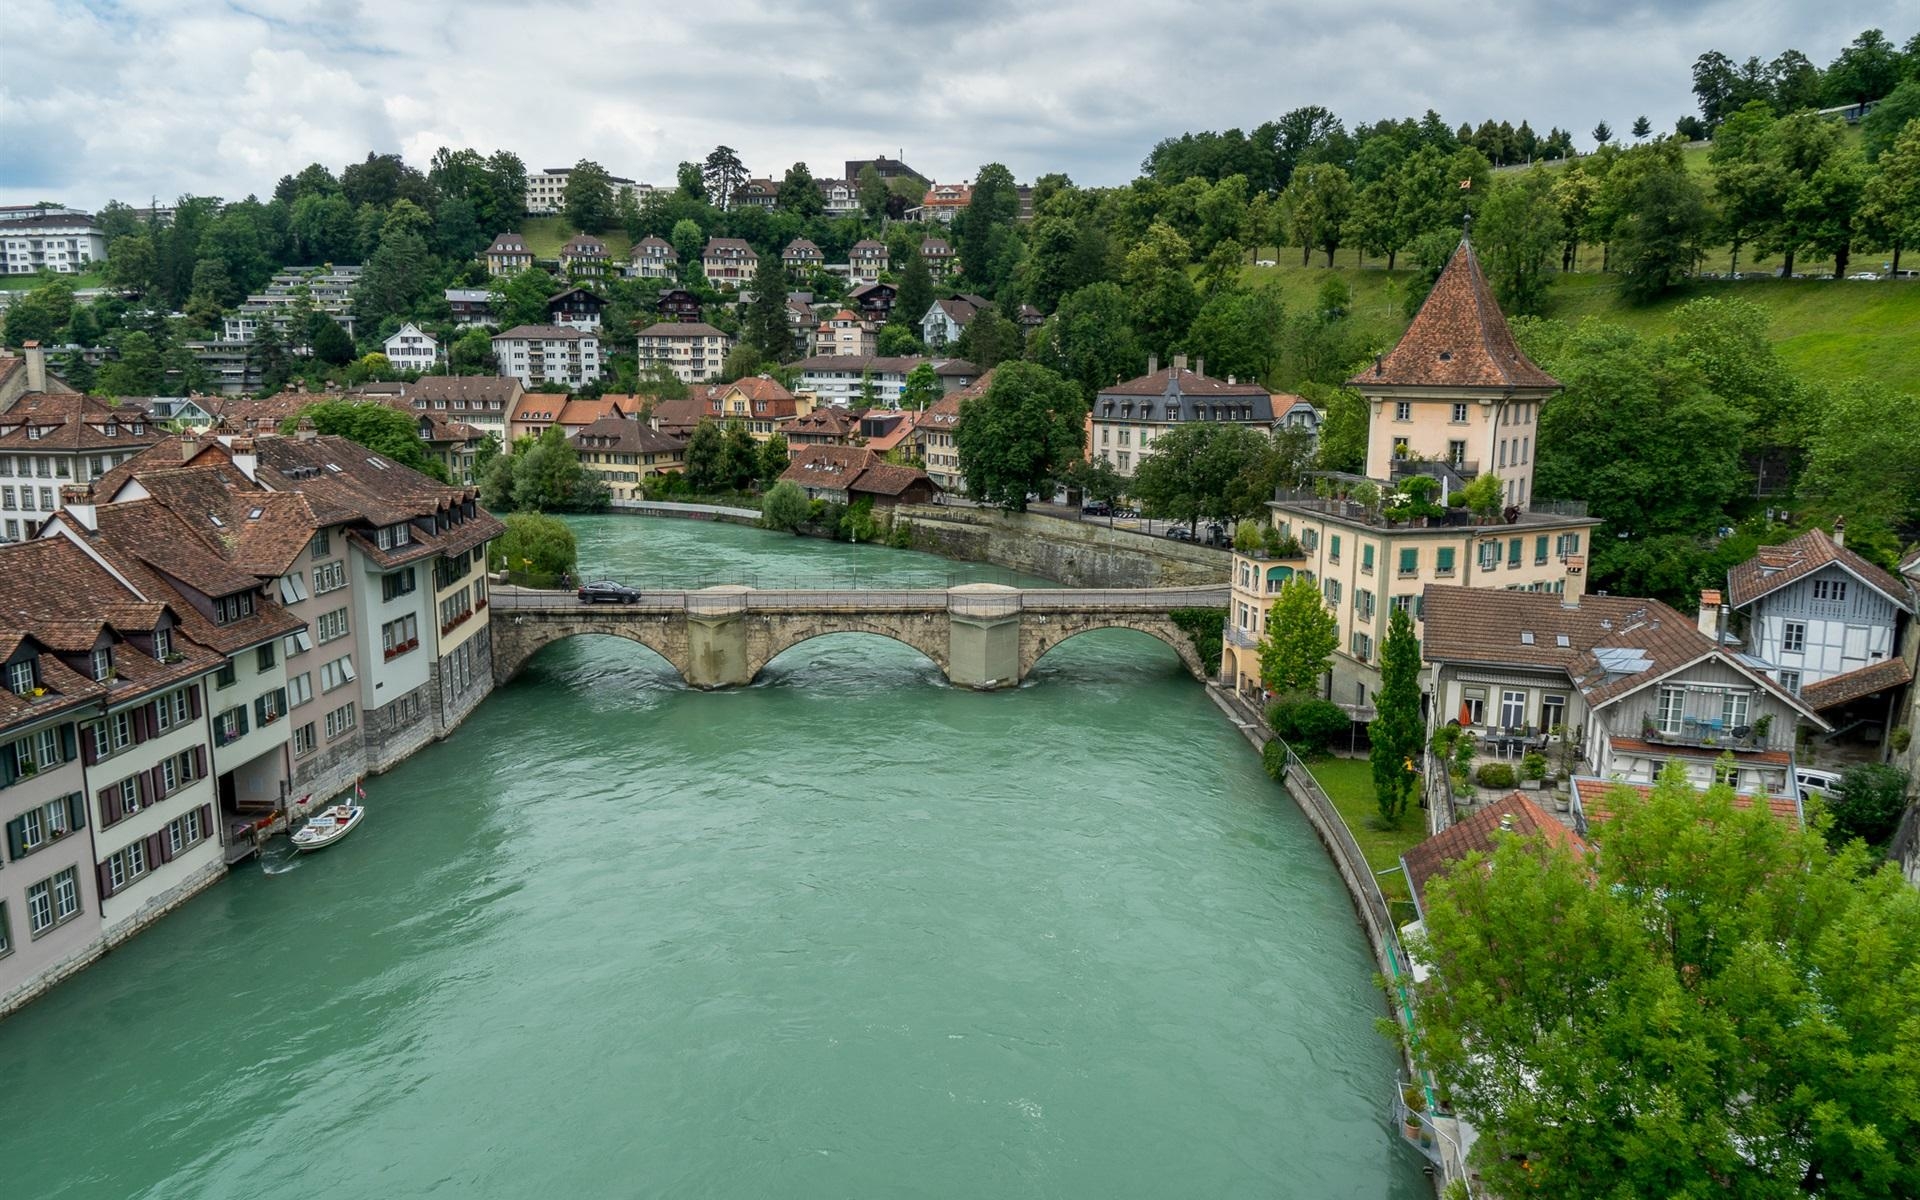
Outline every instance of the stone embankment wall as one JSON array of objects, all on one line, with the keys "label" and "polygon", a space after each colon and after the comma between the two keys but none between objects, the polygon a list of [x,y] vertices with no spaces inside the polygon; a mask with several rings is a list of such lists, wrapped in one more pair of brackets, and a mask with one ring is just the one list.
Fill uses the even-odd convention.
[{"label": "stone embankment wall", "polygon": [[1075,587],[1102,588],[1217,586],[1229,580],[1231,558],[1225,551],[1069,519],[1031,513],[1017,514],[959,505],[911,505],[893,509],[894,520],[911,526],[913,548],[964,561],[989,563]]}]

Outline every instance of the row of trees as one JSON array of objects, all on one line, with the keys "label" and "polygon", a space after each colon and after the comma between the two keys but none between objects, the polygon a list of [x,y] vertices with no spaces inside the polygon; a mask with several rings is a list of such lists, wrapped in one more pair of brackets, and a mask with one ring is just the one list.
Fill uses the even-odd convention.
[{"label": "row of trees", "polygon": [[1753,55],[1740,64],[1718,49],[1699,55],[1692,68],[1692,90],[1706,126],[1714,127],[1752,103],[1763,103],[1776,115],[1783,116],[1801,110],[1864,104],[1890,95],[1902,81],[1920,78],[1920,32],[1911,36],[1902,48],[1893,44],[1881,29],[1865,30],[1822,71],[1801,50],[1788,48],[1767,62]]}]

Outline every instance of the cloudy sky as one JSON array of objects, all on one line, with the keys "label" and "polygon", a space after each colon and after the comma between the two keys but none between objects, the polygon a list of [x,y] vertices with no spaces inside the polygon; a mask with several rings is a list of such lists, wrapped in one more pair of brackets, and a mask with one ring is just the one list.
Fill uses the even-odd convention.
[{"label": "cloudy sky", "polygon": [[894,153],[937,180],[968,179],[983,161],[1004,161],[1022,181],[1058,169],[1087,185],[1124,182],[1158,138],[1193,128],[1251,127],[1302,104],[1323,103],[1351,123],[1436,109],[1452,124],[1494,118],[1587,131],[1603,118],[1621,132],[1642,112],[1664,129],[1691,107],[1689,64],[1706,48],[1766,58],[1791,45],[1823,65],[1862,29],[1878,25],[1900,44],[1918,22],[1912,0],[1821,4],[1806,0],[1210,0],[836,0],[733,0],[664,4],[623,0],[383,0],[7,0],[0,49],[0,204],[50,200],[92,208],[108,199],[269,193],[279,177],[315,160],[337,168],[375,148],[423,166],[438,145],[514,149],[533,170],[592,157],[616,174],[670,184],[675,163],[730,144],[755,174],[777,174],[796,159],[837,175],[845,158]]}]

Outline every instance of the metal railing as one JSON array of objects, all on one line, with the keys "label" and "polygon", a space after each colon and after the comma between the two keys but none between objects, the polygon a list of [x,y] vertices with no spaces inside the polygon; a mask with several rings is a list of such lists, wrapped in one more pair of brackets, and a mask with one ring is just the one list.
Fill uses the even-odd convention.
[{"label": "metal railing", "polygon": [[[1228,603],[1227,587],[1195,587],[1152,589],[1033,589],[975,592],[934,589],[838,588],[813,589],[736,587],[722,590],[639,589],[639,600],[604,605],[623,611],[719,613],[741,611],[952,611],[969,615],[999,616],[1022,612],[1107,611],[1167,612],[1184,608],[1222,608]],[[578,599],[573,591],[499,586],[491,594],[491,604],[498,611],[572,611],[600,606]]]}]

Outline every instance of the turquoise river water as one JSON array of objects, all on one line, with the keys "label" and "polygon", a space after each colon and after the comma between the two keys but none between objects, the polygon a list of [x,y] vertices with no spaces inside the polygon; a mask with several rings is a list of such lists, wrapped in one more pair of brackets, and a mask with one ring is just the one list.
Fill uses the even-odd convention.
[{"label": "turquoise river water", "polygon": [[[369,784],[368,825],[319,856],[250,863],[148,932],[0,1026],[0,1197],[39,1198],[740,1197],[1415,1197],[1431,1193],[1387,1121],[1394,1056],[1370,1024],[1383,1010],[1349,902],[1309,827],[1167,648],[1142,634],[1084,634],[1047,655],[1024,688],[992,695],[953,690],[916,651],[876,637],[834,636],[794,647],[745,690],[691,693],[653,653],[620,639],[585,639],[548,648],[450,737]],[[606,517],[577,519],[584,571],[664,584],[733,577],[926,587],[1004,574],[883,548],[835,546],[727,526]]]}]

